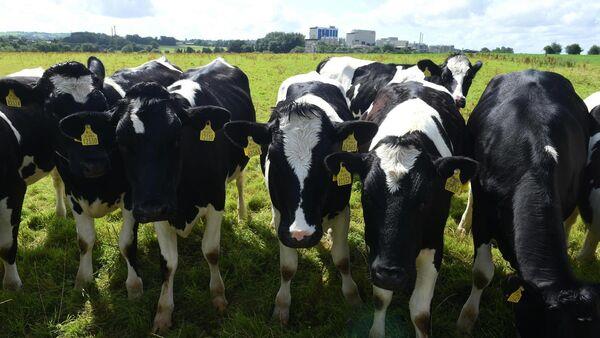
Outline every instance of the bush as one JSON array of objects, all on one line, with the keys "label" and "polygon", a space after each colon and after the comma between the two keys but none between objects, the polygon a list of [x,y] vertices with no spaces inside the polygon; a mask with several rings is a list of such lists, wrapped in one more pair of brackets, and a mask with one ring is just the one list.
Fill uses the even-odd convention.
[{"label": "bush", "polygon": [[596,45],[594,45],[591,47],[590,48],[588,52],[588,55],[600,55],[600,46]]},{"label": "bush", "polygon": [[560,54],[562,51],[562,46],[559,44],[555,42],[554,42],[550,45],[545,46],[543,50],[544,50],[546,54]]},{"label": "bush", "polygon": [[583,50],[580,46],[579,44],[575,43],[574,44],[568,45],[565,49],[568,54],[573,55],[580,55]]},{"label": "bush", "polygon": [[215,53],[223,53],[225,51],[224,48],[220,47],[215,47],[213,51]]},{"label": "bush", "polygon": [[201,51],[203,52],[201,53],[212,53],[212,50],[211,49],[207,47],[203,47]]}]

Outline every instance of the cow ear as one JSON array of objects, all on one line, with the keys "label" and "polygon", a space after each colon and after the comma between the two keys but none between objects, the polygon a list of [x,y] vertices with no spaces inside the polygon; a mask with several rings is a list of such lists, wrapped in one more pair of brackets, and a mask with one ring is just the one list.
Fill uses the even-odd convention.
[{"label": "cow ear", "polygon": [[442,179],[447,179],[453,175],[455,170],[460,170],[460,179],[463,184],[467,182],[473,178],[477,171],[478,166],[478,162],[469,158],[460,156],[452,156],[450,157],[444,157],[439,159],[434,162],[438,172]]},{"label": "cow ear", "polygon": [[87,66],[88,68],[96,77],[102,83],[104,82],[105,74],[105,68],[103,64],[99,59],[94,56],[90,56],[87,61]]},{"label": "cow ear", "polygon": [[441,76],[442,72],[442,69],[430,59],[425,59],[417,62],[417,67],[424,73],[426,77],[437,76]]},{"label": "cow ear", "polygon": [[253,141],[261,145],[268,145],[271,141],[271,132],[267,124],[247,121],[233,121],[226,124],[224,128],[224,131],[227,137],[237,146],[244,149],[248,144],[248,137],[252,137]]},{"label": "cow ear", "polygon": [[354,174],[358,174],[362,179],[368,171],[369,166],[371,162],[369,153],[360,153],[338,152],[339,153],[334,153],[327,156],[324,161],[327,169],[332,175],[336,175],[339,171],[342,164],[349,172]]},{"label": "cow ear", "polygon": [[82,134],[84,130],[84,126],[82,120],[78,114],[74,114],[66,117],[60,120],[59,125],[59,129],[61,133],[69,138],[78,140]]},{"label": "cow ear", "polygon": [[483,64],[482,61],[477,61],[473,66],[472,64],[471,71],[472,75],[475,75],[481,68]]},{"label": "cow ear", "polygon": [[43,105],[44,99],[41,91],[35,83],[26,84],[16,79],[10,78],[0,79],[0,103],[9,107],[18,108],[34,104]]},{"label": "cow ear", "polygon": [[201,130],[205,128],[208,122],[210,122],[210,126],[215,132],[223,128],[226,123],[230,121],[231,113],[226,109],[222,107],[214,106],[206,105],[208,106],[200,106],[192,108],[187,110],[187,116],[190,118],[186,121],[182,121],[182,123],[192,126],[195,129]]},{"label": "cow ear", "polygon": [[359,146],[364,145],[369,143],[378,131],[378,125],[372,122],[364,121],[348,121],[337,124],[335,127],[337,138],[342,143],[350,134],[354,134],[354,136],[357,141]]}]

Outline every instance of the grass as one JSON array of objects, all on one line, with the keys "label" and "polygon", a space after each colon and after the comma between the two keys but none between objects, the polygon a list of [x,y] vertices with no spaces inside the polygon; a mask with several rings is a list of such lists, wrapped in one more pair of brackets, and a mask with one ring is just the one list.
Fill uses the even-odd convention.
[{"label": "grass", "polygon": [[[277,237],[269,226],[270,216],[269,198],[264,185],[257,159],[251,159],[245,195],[249,208],[250,219],[239,224],[236,218],[236,194],[234,185],[229,185],[222,231],[222,253],[220,265],[230,306],[222,316],[212,309],[208,288],[209,272],[201,251],[202,224],[198,226],[187,239],[179,239],[179,265],[175,279],[175,300],[174,325],[169,335],[174,337],[201,336],[250,337],[366,337],[372,321],[371,285],[368,278],[359,185],[355,183],[351,200],[351,232],[349,236],[353,274],[366,304],[354,310],[345,304],[341,291],[341,280],[324,245],[300,252],[298,271],[292,283],[292,301],[290,326],[282,327],[270,319],[279,282]],[[151,224],[140,226],[139,255],[145,293],[139,301],[129,301],[125,290],[126,266],[118,251],[117,239],[122,217],[117,212],[96,221],[97,241],[94,251],[94,285],[82,292],[73,291],[73,286],[79,258],[73,218],[59,219],[54,216],[54,196],[50,179],[45,179],[28,188],[19,237],[18,267],[25,287],[18,293],[0,291],[0,336],[147,336],[151,327],[161,284],[158,244]],[[454,232],[466,202],[466,195],[454,198],[446,229],[445,257],[432,304],[433,334],[438,337],[455,337],[455,322],[469,293],[471,282],[472,243],[470,238],[462,238]],[[464,113],[467,118],[490,78],[498,74],[530,68],[550,70],[563,74],[572,81],[578,93],[584,97],[600,89],[600,57],[509,55],[486,55],[481,57],[484,65],[473,83]],[[275,101],[278,86],[288,76],[313,70],[324,55],[224,54],[229,62],[242,68],[248,75],[259,121],[265,121]],[[509,304],[504,299],[499,287],[503,276],[512,271],[494,248],[496,276],[482,298],[480,318],[474,332],[474,337],[511,337],[514,332]],[[87,54],[0,53],[0,76],[28,67],[47,66],[66,60],[86,61]],[[410,337],[414,335],[408,309],[408,296],[397,293],[387,314],[387,336]],[[100,54],[109,74],[118,69],[138,65],[157,56],[152,54],[118,54]],[[205,64],[216,56],[203,54],[170,54],[169,59],[184,69]],[[438,62],[443,60],[443,55],[363,55],[379,61],[407,63],[426,57]],[[579,277],[588,280],[600,281],[600,266],[597,262],[584,264],[571,260]],[[573,230],[568,252],[574,257],[583,242],[583,226],[579,221]]]}]

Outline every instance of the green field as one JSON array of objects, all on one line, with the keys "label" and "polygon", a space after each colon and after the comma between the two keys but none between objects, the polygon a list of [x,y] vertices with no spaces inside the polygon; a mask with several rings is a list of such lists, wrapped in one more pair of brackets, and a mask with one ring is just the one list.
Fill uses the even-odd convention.
[{"label": "green field", "polygon": [[[290,324],[285,328],[270,319],[279,284],[278,242],[274,230],[269,227],[271,215],[269,201],[257,160],[253,158],[247,170],[246,198],[250,219],[241,223],[237,221],[235,185],[229,186],[221,239],[222,253],[220,263],[229,305],[224,314],[218,314],[212,307],[208,288],[209,272],[201,251],[202,223],[185,239],[179,239],[179,264],[175,279],[175,307],[171,336],[279,337],[284,336],[314,337],[366,337],[372,321],[371,285],[368,278],[359,183],[355,183],[351,200],[351,232],[349,236],[353,274],[365,303],[361,308],[353,308],[345,304],[341,289],[341,280],[329,254],[327,243],[300,252],[298,272],[293,280]],[[96,221],[97,241],[94,251],[95,284],[82,292],[72,290],[79,256],[73,218],[59,219],[54,216],[54,196],[50,179],[46,178],[30,187],[27,194],[19,238],[18,267],[25,287],[18,293],[0,291],[0,336],[97,336],[115,337],[147,336],[151,329],[161,284],[158,243],[151,225],[140,226],[139,257],[145,291],[140,300],[128,301],[125,286],[127,269],[118,249],[117,241],[121,218],[118,212]],[[472,241],[457,235],[455,229],[467,199],[464,195],[455,198],[447,224],[445,255],[432,304],[433,335],[437,337],[456,337],[455,322],[471,288]],[[572,81],[578,93],[584,97],[600,89],[600,56],[564,56],[550,58],[528,55],[487,55],[481,57],[484,65],[473,83],[464,113],[467,118],[489,80],[495,75],[530,68],[550,70],[563,74]],[[326,55],[224,54],[229,63],[239,66],[248,75],[259,122],[266,120],[274,103],[279,84],[289,76],[313,70]],[[503,276],[512,271],[494,248],[496,271],[494,279],[482,298],[480,317],[474,332],[474,337],[510,337],[514,335],[510,306],[504,299],[499,287]],[[74,60],[85,62],[88,54],[0,53],[0,75],[31,67],[46,67],[61,61]],[[387,318],[387,332],[390,337],[410,337],[414,335],[408,309],[408,295],[397,293],[389,308]],[[120,68],[135,66],[159,56],[150,54],[99,54],[109,74]],[[209,63],[216,55],[198,54],[172,54],[167,57],[183,69]],[[441,63],[443,55],[390,55],[361,55],[383,62],[412,63],[425,57]],[[572,263],[582,279],[600,281],[600,266],[597,262],[581,263],[573,259]],[[583,241],[583,227],[579,221],[573,230],[568,252],[575,257]]]}]

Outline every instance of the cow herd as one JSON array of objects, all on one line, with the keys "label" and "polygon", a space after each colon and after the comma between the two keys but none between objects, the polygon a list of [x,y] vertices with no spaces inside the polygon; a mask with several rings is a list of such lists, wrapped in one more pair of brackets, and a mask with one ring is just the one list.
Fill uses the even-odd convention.
[{"label": "cow herd", "polygon": [[86,65],[76,62],[61,63],[46,69],[27,69],[0,79],[0,151],[5,160],[0,165],[0,257],[4,266],[3,288],[17,291],[22,285],[16,266],[18,230],[26,187],[51,173],[56,193],[56,216],[65,217],[68,203],[76,223],[80,260],[74,287],[83,288],[93,280],[92,253],[96,235],[93,221],[119,208],[123,217],[118,244],[128,268],[126,286],[129,298],[140,298],[144,289],[137,261],[137,231],[140,223],[153,223],[160,247],[163,282],[152,331],[163,333],[172,325],[174,278],[178,264],[177,236],[186,237],[201,217],[206,225],[201,247],[210,271],[210,292],[215,309],[222,312],[228,305],[219,266],[221,229],[228,181],[237,181],[239,219],[245,219],[244,170],[250,158],[258,155],[271,202],[272,224],[278,236],[280,251],[280,287],[275,299],[273,318],[287,325],[291,303],[291,281],[298,269],[298,249],[316,246],[326,233],[331,237],[333,262],[341,274],[343,295],[351,305],[363,304],[351,274],[348,235],[350,219],[349,203],[353,177],[360,177],[368,261],[375,307],[370,337],[384,337],[386,312],[395,290],[410,290],[410,315],[417,337],[431,337],[431,303],[444,249],[444,231],[452,195],[468,189],[470,198],[459,229],[472,232],[475,248],[472,289],[456,324],[462,332],[470,332],[476,320],[483,289],[490,284],[494,271],[491,249],[495,245],[516,272],[505,282],[508,302],[513,303],[516,330],[521,337],[597,337],[600,333],[600,286],[576,279],[569,262],[566,243],[571,226],[578,214],[590,227],[580,257],[593,260],[600,233],[600,91],[583,102],[567,79],[555,73],[530,70],[497,76],[490,81],[467,124],[461,114],[471,84],[483,63],[472,64],[464,54],[452,54],[440,65],[425,59],[414,65],[387,64],[348,57],[333,57],[322,61],[315,71],[290,77],[280,85],[275,106],[267,122],[257,123],[247,75],[221,58],[203,66],[183,71],[163,57],[107,76],[102,61],[91,56]]}]

